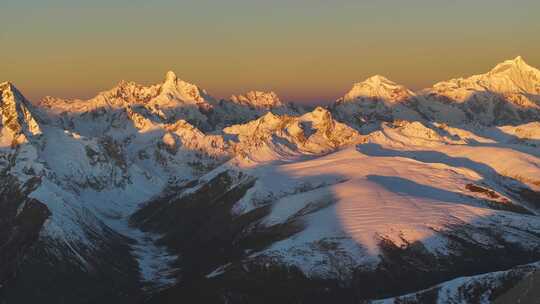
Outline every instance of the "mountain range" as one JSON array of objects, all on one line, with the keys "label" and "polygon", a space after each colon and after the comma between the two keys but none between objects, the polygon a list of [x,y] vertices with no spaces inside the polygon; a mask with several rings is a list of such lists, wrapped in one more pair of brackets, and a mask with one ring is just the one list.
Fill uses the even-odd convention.
[{"label": "mountain range", "polygon": [[0,303],[176,303],[181,301],[207,303],[495,303],[513,293],[531,299],[531,290],[521,291],[523,282],[538,280],[540,263],[540,72],[519,57],[501,63],[485,74],[436,83],[433,87],[415,92],[380,75],[365,79],[329,106],[310,108],[281,101],[275,93],[254,91],[218,100],[197,86],[179,79],[169,71],[162,83],[146,86],[124,81],[88,100],[67,100],[50,97],[30,102],[11,82],[0,83]]}]

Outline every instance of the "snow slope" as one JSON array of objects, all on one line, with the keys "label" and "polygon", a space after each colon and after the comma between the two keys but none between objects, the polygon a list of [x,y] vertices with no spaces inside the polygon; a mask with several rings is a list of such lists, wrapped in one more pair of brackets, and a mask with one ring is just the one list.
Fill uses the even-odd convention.
[{"label": "snow slope", "polygon": [[[196,185],[183,190],[167,201],[151,205],[145,212],[181,215],[183,207],[206,193],[213,193],[219,177],[228,173],[232,184],[219,191],[232,193],[248,185],[244,195],[232,201],[229,210],[232,221],[247,222],[240,232],[231,236],[244,253],[228,260],[226,255],[206,273],[208,281],[228,282],[242,273],[246,278],[259,277],[261,269],[280,268],[297,269],[307,278],[314,280],[338,280],[369,299],[400,294],[429,287],[444,280],[504,269],[538,260],[540,221],[536,199],[521,195],[519,189],[538,191],[537,177],[540,173],[540,158],[525,143],[509,143],[495,136],[487,137],[441,124],[427,125],[417,122],[381,123],[381,129],[366,136],[357,135],[332,152],[321,150],[322,154],[306,153],[282,153],[280,145],[273,145],[276,133],[292,142],[297,140],[282,131],[289,129],[282,118],[269,114],[257,121],[229,128],[249,147],[248,154],[241,154],[199,179]],[[157,215],[144,220],[144,226],[160,225],[161,217]],[[265,239],[275,236],[264,246],[251,245],[246,239]],[[162,225],[159,230],[167,240],[176,238]],[[212,209],[203,209],[200,216],[212,218]],[[209,226],[201,226],[202,238]]]},{"label": "snow slope", "polygon": [[[248,197],[270,197],[276,199],[272,203],[272,211],[261,223],[266,226],[280,225],[294,220],[301,220],[305,225],[305,229],[291,237],[274,244],[264,251],[251,256],[267,255],[278,256],[285,262],[299,267],[308,275],[335,276],[333,267],[340,268],[341,275],[356,265],[375,266],[381,253],[379,246],[382,239],[388,240],[400,247],[419,242],[431,253],[443,256],[452,254],[449,239],[442,232],[458,226],[472,226],[477,232],[471,237],[487,246],[498,243],[493,238],[481,232],[483,227],[497,226],[504,240],[513,243],[517,234],[529,240],[519,245],[534,250],[539,244],[534,232],[540,230],[540,222],[538,218],[527,216],[527,223],[522,222],[524,215],[504,211],[494,210],[483,201],[492,199],[493,204],[508,205],[506,193],[493,190],[501,198],[493,199],[482,193],[472,192],[466,186],[472,184],[484,185],[496,184],[497,176],[488,176],[479,168],[469,167],[464,156],[463,163],[445,164],[443,159],[416,160],[412,157],[397,155],[387,155],[371,149],[371,145],[365,145],[368,152],[364,155],[364,144],[357,148],[349,148],[317,159],[277,165],[251,173],[258,177],[255,193],[250,193]],[[513,169],[528,168],[532,176],[538,176],[538,158],[521,156],[530,162],[524,163],[512,158],[513,150],[500,151],[495,157],[507,157],[515,162],[506,165]],[[485,154],[472,148],[461,152],[467,156]],[[330,251],[317,244],[330,241],[335,247]],[[233,210],[250,210],[241,204],[247,203],[244,197]],[[332,258],[346,265],[331,265]],[[528,236],[520,234],[522,230],[532,232]]]}]

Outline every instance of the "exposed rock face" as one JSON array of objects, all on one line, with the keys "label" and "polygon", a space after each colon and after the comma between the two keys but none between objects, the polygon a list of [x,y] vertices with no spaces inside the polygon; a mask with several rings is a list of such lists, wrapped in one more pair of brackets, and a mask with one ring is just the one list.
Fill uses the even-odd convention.
[{"label": "exposed rock face", "polygon": [[389,304],[406,303],[416,304],[425,303],[479,303],[483,302],[496,303],[533,303],[537,297],[538,293],[526,285],[533,283],[537,278],[538,264],[531,264],[529,265],[519,266],[509,270],[456,279],[419,292],[393,298],[371,302],[374,304],[380,304],[385,303]]},{"label": "exposed rock face", "polygon": [[7,281],[15,277],[17,271],[29,249],[37,240],[40,232],[45,221],[49,216],[50,212],[44,204],[32,198],[28,198],[28,194],[34,190],[39,184],[39,179],[33,179],[22,185],[19,184],[16,178],[5,173],[0,179],[2,192],[0,194],[0,249],[0,258],[3,262],[0,268],[0,285],[5,285]]},{"label": "exposed rock face", "polygon": [[2,146],[8,146],[9,144],[16,145],[27,141],[28,137],[32,137],[41,134],[41,130],[39,125],[31,110],[31,105],[10,82],[0,83],[0,103],[2,134]]},{"label": "exposed rock face", "polygon": [[40,179],[36,177],[29,180],[24,184],[20,184],[15,177],[5,173],[1,176],[0,211],[0,258],[2,262],[0,266],[0,299],[8,303],[34,303],[38,299],[48,299],[63,302],[88,302],[99,301],[103,303],[130,303],[140,297],[137,266],[129,251],[128,241],[112,232],[104,234],[97,232],[98,227],[89,227],[85,228],[89,236],[96,237],[93,247],[89,248],[82,244],[71,243],[52,238],[44,232],[50,224],[52,214],[47,205],[29,195],[42,185]]},{"label": "exposed rock face", "polygon": [[501,292],[499,296],[493,297],[495,299],[494,303],[499,304],[515,302],[522,303],[533,303],[540,298],[540,292],[533,286],[538,286],[540,279],[540,272],[537,268],[532,271],[527,273],[521,279],[520,277],[519,283],[515,284],[512,288],[504,292]]}]

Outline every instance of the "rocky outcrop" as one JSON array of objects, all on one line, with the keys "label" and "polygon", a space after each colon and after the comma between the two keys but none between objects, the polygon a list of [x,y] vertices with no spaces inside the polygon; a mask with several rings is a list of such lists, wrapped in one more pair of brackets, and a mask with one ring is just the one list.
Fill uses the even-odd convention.
[{"label": "rocky outcrop", "polygon": [[30,249],[37,242],[39,234],[46,219],[50,216],[50,212],[46,206],[37,200],[28,197],[28,194],[34,190],[39,185],[40,181],[37,177],[30,180],[24,184],[20,184],[14,176],[4,173],[0,177],[0,258],[3,262],[0,266],[0,285],[6,285],[8,281],[14,278]]}]

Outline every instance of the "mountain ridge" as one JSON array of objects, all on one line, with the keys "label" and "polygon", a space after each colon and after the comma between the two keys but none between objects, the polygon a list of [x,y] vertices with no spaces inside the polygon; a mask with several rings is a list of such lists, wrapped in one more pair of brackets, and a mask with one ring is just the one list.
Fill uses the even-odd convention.
[{"label": "mountain ridge", "polygon": [[[435,83],[432,87],[413,91],[380,75],[375,75],[368,78],[363,82],[356,83],[351,90],[337,101],[338,104],[344,100],[352,101],[358,97],[373,98],[377,97],[388,102],[402,101],[414,98],[418,95],[427,95],[434,94],[460,102],[464,101],[470,95],[471,90],[482,92],[488,90],[505,96],[514,103],[521,104],[527,107],[537,108],[540,100],[540,71],[527,64],[520,55],[513,59],[503,61],[486,73],[474,75],[468,77],[452,79]],[[56,105],[63,103],[68,104],[72,107],[91,107],[91,101],[102,98],[108,100],[115,96],[123,97],[127,103],[140,104],[156,98],[162,89],[170,96],[179,95],[175,96],[184,103],[193,103],[206,111],[212,111],[218,102],[204,90],[193,84],[179,79],[173,71],[166,72],[163,83],[145,86],[130,82],[122,81],[116,86],[111,89],[104,91],[87,100],[46,97],[38,103],[52,108]],[[242,104],[253,107],[259,107],[263,110],[283,107],[284,105],[274,92],[249,91],[246,95],[233,95],[227,100],[233,103]],[[160,98],[154,102],[156,106],[169,106],[170,98]],[[200,120],[199,124],[205,124],[203,117],[195,114],[194,120]],[[166,113],[161,113],[154,109],[154,114],[168,117]],[[97,102],[95,106],[103,105],[107,101]],[[257,97],[262,97],[260,104],[257,104]],[[495,83],[490,86],[481,83],[491,83]],[[364,92],[361,88],[370,89]],[[247,94],[252,96],[247,98]]]}]

